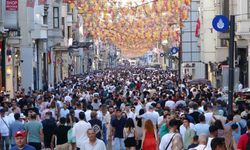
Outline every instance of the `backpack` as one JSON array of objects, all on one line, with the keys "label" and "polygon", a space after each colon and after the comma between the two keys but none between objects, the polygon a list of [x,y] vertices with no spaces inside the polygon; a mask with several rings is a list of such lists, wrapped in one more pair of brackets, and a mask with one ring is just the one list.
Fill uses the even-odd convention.
[{"label": "backpack", "polygon": [[239,121],[239,125],[241,129],[241,135],[245,134],[247,131],[247,127],[246,126],[244,127],[242,126],[240,122]]},{"label": "backpack", "polygon": [[247,133],[248,139],[247,145],[246,146],[246,150],[250,150],[250,133]]}]

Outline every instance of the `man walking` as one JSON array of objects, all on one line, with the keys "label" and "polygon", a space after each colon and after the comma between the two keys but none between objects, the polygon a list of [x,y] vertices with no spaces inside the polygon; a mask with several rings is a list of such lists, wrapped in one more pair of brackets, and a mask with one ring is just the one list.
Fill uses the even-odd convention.
[{"label": "man walking", "polygon": [[15,133],[18,131],[23,131],[25,130],[24,125],[21,121],[20,116],[20,115],[21,114],[18,113],[14,114],[15,121],[10,125],[10,131],[11,145],[12,147],[16,145],[15,141],[14,137],[15,139]]},{"label": "man walking", "polygon": [[182,137],[178,132],[177,134],[178,124],[177,120],[173,119],[169,121],[170,132],[166,134],[162,137],[159,147],[159,150],[178,150],[183,149],[183,144]]},{"label": "man walking", "polygon": [[36,120],[36,116],[37,117],[35,112],[32,112],[31,116],[30,117],[31,120],[27,123],[25,125],[25,130],[26,130],[28,134],[28,138],[27,140],[29,145],[33,146],[34,148],[35,146],[35,149],[39,150],[43,148],[44,146],[44,137],[42,123]]},{"label": "man walking", "polygon": [[5,116],[5,110],[2,108],[0,111],[0,132],[2,137],[1,138],[1,149],[4,150],[4,144],[6,149],[7,150],[9,149],[9,126],[10,128],[9,120],[7,116]]},{"label": "man walking", "polygon": [[16,146],[12,147],[11,150],[36,150],[34,147],[24,143],[26,143],[26,133],[23,131],[17,131],[15,134],[15,140]]},{"label": "man walking", "polygon": [[79,115],[79,117],[80,121],[73,126],[72,133],[73,137],[77,138],[76,139],[76,144],[77,150],[80,150],[80,148],[84,142],[88,139],[87,135],[87,131],[90,127],[91,129],[91,124],[87,122],[86,123],[85,114],[84,112],[80,112]]},{"label": "man walking", "polygon": [[94,129],[91,128],[87,130],[87,133],[89,140],[85,141],[80,150],[106,150],[106,147],[103,141],[97,138],[96,139],[96,134],[94,130]]},{"label": "man walking", "polygon": [[111,132],[109,138],[111,141],[113,136],[114,136],[114,142],[115,150],[125,150],[125,146],[124,142],[123,131],[126,121],[126,119],[122,117],[122,114],[120,109],[117,109],[116,112],[116,117],[113,121],[112,119],[111,125],[112,127]]},{"label": "man walking", "polygon": [[60,125],[57,127],[55,129],[51,142],[51,147],[53,147],[55,138],[56,136],[57,142],[56,149],[59,150],[68,150],[69,148],[69,144],[67,142],[67,134],[71,127],[69,126],[65,126],[66,120],[67,119],[63,117],[61,118],[60,119]]}]

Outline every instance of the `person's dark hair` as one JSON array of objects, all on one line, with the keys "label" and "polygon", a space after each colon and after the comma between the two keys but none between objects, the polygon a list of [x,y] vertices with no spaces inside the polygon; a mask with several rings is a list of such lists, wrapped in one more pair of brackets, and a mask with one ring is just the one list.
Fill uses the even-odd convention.
[{"label": "person's dark hair", "polygon": [[234,115],[231,114],[227,116],[227,121],[233,121],[233,119]]},{"label": "person's dark hair", "polygon": [[179,126],[178,125],[178,121],[175,119],[171,119],[169,122],[169,127]]},{"label": "person's dark hair", "polygon": [[183,121],[186,120],[190,123],[190,121],[188,117],[187,116],[186,114],[185,117],[184,116]]},{"label": "person's dark hair", "polygon": [[[142,127],[142,118],[140,118],[136,117],[137,122],[137,126],[140,127]],[[140,109],[139,114],[139,115],[143,115],[145,113],[144,109]]]},{"label": "person's dark hair", "polygon": [[89,110],[93,110],[93,107],[91,105],[87,105],[87,109]]},{"label": "person's dark hair", "polygon": [[212,150],[217,150],[215,149],[219,146],[220,147],[225,146],[225,139],[221,137],[219,137],[212,139],[211,144],[211,146]]},{"label": "person's dark hair", "polygon": [[20,113],[15,113],[14,116],[15,120],[19,120],[20,118]]},{"label": "person's dark hair", "polygon": [[197,135],[196,134],[193,138],[194,141],[198,141],[199,140],[199,136]]},{"label": "person's dark hair", "polygon": [[212,133],[218,130],[218,127],[214,125],[211,125],[209,128],[209,132]]},{"label": "person's dark hair", "polygon": [[200,114],[199,116],[199,120],[200,122],[204,122],[205,121],[205,117],[204,114]]},{"label": "person's dark hair", "polygon": [[84,112],[80,112],[79,115],[79,119],[81,120],[85,120],[85,113]]},{"label": "person's dark hair", "polygon": [[91,119],[96,119],[97,117],[97,112],[96,111],[92,111],[91,114]]},{"label": "person's dark hair", "polygon": [[232,130],[236,130],[238,128],[238,124],[235,123],[231,125]]},{"label": "person's dark hair", "polygon": [[129,118],[128,118],[126,122],[124,127],[127,128],[129,128],[129,131],[131,131],[131,129],[135,127],[133,119]]},{"label": "person's dark hair", "polygon": [[36,117],[37,117],[35,113],[31,114],[30,118],[32,119],[36,119]]},{"label": "person's dark hair", "polygon": [[249,131],[250,129],[250,120],[247,121],[247,127]]},{"label": "person's dark hair", "polygon": [[193,109],[196,110],[198,110],[198,104],[196,103],[193,104]]},{"label": "person's dark hair", "polygon": [[218,129],[224,130],[224,128],[222,122],[220,120],[216,120],[214,124]]},{"label": "person's dark hair", "polygon": [[66,118],[65,117],[61,117],[60,120],[60,124],[65,124],[66,122]]}]

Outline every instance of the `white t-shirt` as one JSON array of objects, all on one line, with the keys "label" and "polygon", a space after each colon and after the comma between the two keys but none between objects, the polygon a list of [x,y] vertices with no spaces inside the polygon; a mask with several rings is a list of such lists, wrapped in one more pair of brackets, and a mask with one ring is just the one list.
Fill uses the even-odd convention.
[{"label": "white t-shirt", "polygon": [[170,108],[171,110],[175,109],[175,102],[171,100],[169,100],[165,102],[165,106]]},{"label": "white t-shirt", "polygon": [[197,147],[189,149],[190,150],[206,150],[205,147],[206,149],[206,145],[198,145]]},{"label": "white t-shirt", "polygon": [[142,108],[143,107],[139,104],[135,106],[135,114],[138,115],[139,115],[139,112]]},{"label": "white t-shirt", "polygon": [[210,126],[210,123],[213,117],[213,112],[207,112],[203,115],[205,116],[206,124],[209,124]]},{"label": "white t-shirt", "polygon": [[146,120],[149,119],[154,123],[152,124],[156,125],[158,124],[159,113],[154,111],[152,112],[149,111],[145,113],[141,116]]},{"label": "white t-shirt", "polygon": [[96,138],[96,143],[92,145],[92,144],[89,143],[89,141],[85,141],[81,147],[80,146],[80,150],[106,150],[106,147],[103,141]]},{"label": "white t-shirt", "polygon": [[83,147],[84,142],[88,140],[87,133],[87,131],[90,127],[91,129],[91,124],[82,120],[81,119],[78,123],[74,124],[72,131],[72,136],[76,138],[76,145],[79,149],[82,145]]},{"label": "white t-shirt", "polygon": [[69,115],[69,110],[67,109],[61,108],[60,111],[60,117],[65,117],[65,119],[68,113]]},{"label": "white t-shirt", "polygon": [[92,111],[91,110],[87,110],[85,113],[85,116],[87,121],[91,120],[91,113]]},{"label": "white t-shirt", "polygon": [[214,139],[210,137],[209,136],[208,141],[206,146],[206,150],[212,150],[211,145],[211,141]]},{"label": "white t-shirt", "polygon": [[84,111],[80,109],[76,109],[75,111],[74,109],[75,117],[79,119],[79,113]]},{"label": "white t-shirt", "polygon": [[166,150],[166,148],[168,144],[170,145],[168,146],[167,150],[172,150],[172,145],[173,139],[170,144],[169,143],[171,139],[171,138],[176,136],[178,133],[169,133],[165,134],[162,138],[159,146],[159,150]]},{"label": "white t-shirt", "polygon": [[135,119],[135,114],[133,112],[129,111],[130,112],[126,112],[127,118]]},{"label": "white t-shirt", "polygon": [[4,116],[6,117],[1,118],[3,117],[0,117],[0,132],[2,135],[3,136],[9,136],[9,129],[10,125],[8,116]]},{"label": "white t-shirt", "polygon": [[66,102],[70,102],[71,103],[72,98],[68,95],[66,96],[64,97],[66,98],[64,98]]}]

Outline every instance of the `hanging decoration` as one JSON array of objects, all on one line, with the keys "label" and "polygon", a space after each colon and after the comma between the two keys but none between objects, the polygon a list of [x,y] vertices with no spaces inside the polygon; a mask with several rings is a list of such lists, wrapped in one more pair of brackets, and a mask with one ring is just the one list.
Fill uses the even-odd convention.
[{"label": "hanging decoration", "polygon": [[146,52],[154,47],[156,43],[167,39],[170,41],[174,41],[178,40],[178,35],[177,30],[182,25],[182,21],[188,19],[188,13],[189,7],[191,0],[128,0],[125,2],[121,0],[67,0],[73,7],[78,9],[78,13],[80,13],[83,17],[84,26],[92,36],[95,39],[101,39],[102,41],[111,42],[117,46],[121,51],[122,55],[130,57],[133,56],[138,56],[142,55]]}]

